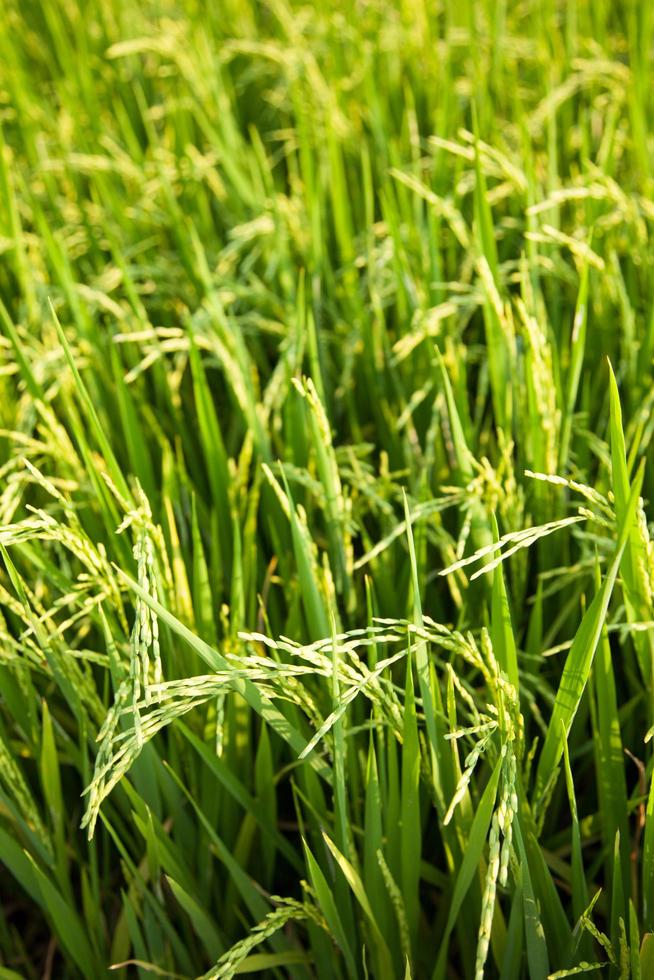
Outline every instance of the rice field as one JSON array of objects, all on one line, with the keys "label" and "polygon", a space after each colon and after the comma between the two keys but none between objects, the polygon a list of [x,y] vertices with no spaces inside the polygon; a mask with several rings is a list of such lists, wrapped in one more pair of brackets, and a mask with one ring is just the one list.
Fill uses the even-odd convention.
[{"label": "rice field", "polygon": [[572,976],[632,980],[654,979],[654,550],[649,519],[654,488],[654,6],[647,0],[140,0],[0,0],[0,980],[192,980],[249,975],[288,980],[552,980]]}]

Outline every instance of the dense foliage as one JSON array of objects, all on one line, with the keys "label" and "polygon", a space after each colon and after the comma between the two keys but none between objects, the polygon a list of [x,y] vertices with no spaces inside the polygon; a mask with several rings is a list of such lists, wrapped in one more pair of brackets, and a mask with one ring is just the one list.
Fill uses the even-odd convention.
[{"label": "dense foliage", "polygon": [[652,491],[654,312],[654,6],[647,0],[321,0],[307,5],[291,0],[0,0],[0,978],[223,977],[252,972],[298,980],[591,976],[654,978],[654,801],[650,736],[654,723],[654,554],[646,518]]}]

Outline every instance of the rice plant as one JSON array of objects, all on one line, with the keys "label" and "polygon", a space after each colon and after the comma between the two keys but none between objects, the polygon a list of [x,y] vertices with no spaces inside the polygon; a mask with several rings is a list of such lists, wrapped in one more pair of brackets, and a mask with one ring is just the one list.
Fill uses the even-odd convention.
[{"label": "rice plant", "polygon": [[225,978],[246,974],[294,980],[545,980],[579,975],[634,980],[654,978],[654,553],[649,516],[653,491],[654,359],[654,8],[645,0],[519,0],[184,1],[0,0],[0,979]]}]

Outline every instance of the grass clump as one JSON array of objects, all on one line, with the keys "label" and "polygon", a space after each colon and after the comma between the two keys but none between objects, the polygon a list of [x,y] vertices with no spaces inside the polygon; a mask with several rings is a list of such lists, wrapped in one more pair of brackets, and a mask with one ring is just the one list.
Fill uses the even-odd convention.
[{"label": "grass clump", "polygon": [[3,0],[0,46],[0,799],[0,976],[5,977],[226,977],[249,973],[300,980],[601,976],[637,980],[654,976],[653,563],[650,524],[654,332],[652,14],[649,3],[488,2],[227,0],[220,4]]}]

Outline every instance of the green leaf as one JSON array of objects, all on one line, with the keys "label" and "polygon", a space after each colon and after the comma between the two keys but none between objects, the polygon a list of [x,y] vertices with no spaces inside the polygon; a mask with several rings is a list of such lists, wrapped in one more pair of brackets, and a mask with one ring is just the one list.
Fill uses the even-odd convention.
[{"label": "green leaf", "polygon": [[201,941],[209,958],[216,961],[225,952],[225,946],[220,936],[219,930],[203,907],[171,877],[167,876],[167,881],[177,901],[181,907],[188,915],[194,930]]},{"label": "green leaf", "polygon": [[[574,315],[570,347],[570,361],[567,377],[567,392],[561,425],[559,444],[558,467],[560,471],[565,471],[568,460],[573,418],[584,359],[588,313],[589,265],[587,254],[585,255],[581,270],[579,287]],[[592,235],[589,235],[588,246],[591,245]]]},{"label": "green leaf", "polygon": [[93,401],[86,386],[81,377],[66,337],[51,302],[50,307],[59,340],[74,379],[75,387],[90,428],[94,435],[109,473],[115,485],[125,500],[131,501],[132,497],[121,467],[117,460],[107,436],[101,423]]},{"label": "green leaf", "polygon": [[311,883],[316,895],[317,900],[334,940],[343,953],[348,974],[351,980],[357,980],[358,975],[353,954],[350,948],[337,907],[327,881],[320,867],[305,841],[303,841],[305,855]]},{"label": "green leaf", "polygon": [[269,812],[263,802],[254,798],[248,791],[236,774],[230,769],[225,760],[203,742],[182,722],[177,722],[177,728],[184,736],[196,752],[213,777],[247,813],[251,814],[256,821],[263,835],[270,839],[271,844],[278,850],[297,872],[302,872],[303,865],[296,850],[291,846],[287,838],[279,832],[276,824],[270,822]]},{"label": "green leaf", "polygon": [[[612,858],[613,846],[617,833],[620,838],[621,857],[620,864],[622,871],[624,893],[630,894],[630,875],[628,807],[625,767],[625,755],[623,750],[618,703],[610,643],[607,632],[604,627],[593,664],[593,679],[597,705],[595,727],[596,772],[602,832],[607,859],[607,876]],[[600,587],[600,569],[596,563],[595,577],[596,589]]]},{"label": "green leaf", "polygon": [[377,963],[376,975],[383,979],[393,980],[394,974],[391,956],[374,915],[361,879],[359,875],[352,865],[338,849],[332,840],[323,831],[323,838],[365,915],[373,936],[373,955]]},{"label": "green leaf", "polygon": [[536,774],[534,798],[538,803],[555,772],[563,753],[563,743],[568,735],[585,689],[596,649],[598,645],[621,560],[637,505],[643,478],[642,466],[630,495],[626,512],[619,524],[618,541],[602,585],[584,616],[566,660]]},{"label": "green leaf", "polygon": [[565,779],[572,822],[571,833],[572,842],[571,857],[572,906],[575,920],[579,919],[588,904],[588,897],[583,862],[581,838],[574,785],[568,749],[567,738],[563,737],[563,752]]},{"label": "green leaf", "polygon": [[86,977],[98,976],[102,973],[96,957],[87,937],[88,933],[76,912],[37,865],[29,853],[27,858],[32,867],[34,877],[40,896],[40,903],[52,921],[55,933],[68,954]]},{"label": "green leaf", "polygon": [[546,938],[537,903],[532,883],[528,858],[523,840],[519,821],[515,821],[514,831],[520,863],[519,868],[523,904],[526,946],[530,980],[547,980],[550,968]]},{"label": "green leaf", "polygon": [[53,829],[59,883],[67,898],[71,899],[70,882],[68,876],[68,860],[66,850],[65,823],[65,810],[61,782],[58,756],[51,717],[45,699],[42,703],[42,738],[40,762],[40,776],[51,825]]},{"label": "green leaf", "polygon": [[[630,622],[647,621],[653,617],[652,593],[649,574],[648,536],[638,519],[635,509],[628,519],[628,535],[620,568],[623,583],[627,615]],[[615,502],[616,517],[619,525],[627,519],[630,489],[620,402],[616,380],[609,362],[609,379],[611,412],[610,423],[612,474],[612,484]],[[646,684],[652,684],[654,680],[654,636],[651,631],[633,633],[642,676]]]},{"label": "green leaf", "polygon": [[654,933],[648,931],[643,937],[640,949],[640,969],[643,980],[654,975]]},{"label": "green leaf", "polygon": [[630,898],[629,903],[629,940],[631,980],[641,980],[642,976],[640,954],[639,956],[640,933],[639,923],[637,913],[633,902]]},{"label": "green leaf", "polygon": [[458,870],[449,907],[448,917],[441,941],[437,963],[433,975],[433,980],[442,980],[445,975],[449,938],[458,918],[466,894],[478,872],[489,830],[502,768],[502,756],[497,761],[477,807],[464,850],[461,864]]},{"label": "green leaf", "polygon": [[[491,626],[490,633],[494,652],[498,660],[501,669],[507,673],[509,679],[519,697],[519,680],[516,645],[508,598],[503,572],[503,563],[500,563],[494,568],[491,605]],[[499,534],[496,517],[492,514],[493,533],[495,542],[499,541]]]},{"label": "green leaf", "polygon": [[402,874],[401,879],[402,895],[408,921],[412,948],[415,949],[418,932],[420,913],[419,886],[420,878],[420,861],[422,849],[420,807],[420,756],[411,664],[411,659],[407,657],[407,666],[403,723],[400,846]]},{"label": "green leaf", "polygon": [[301,951],[289,951],[288,952],[252,954],[239,963],[235,971],[235,975],[241,975],[272,970],[287,966],[299,966],[310,967],[313,963],[312,957],[308,954]]}]

